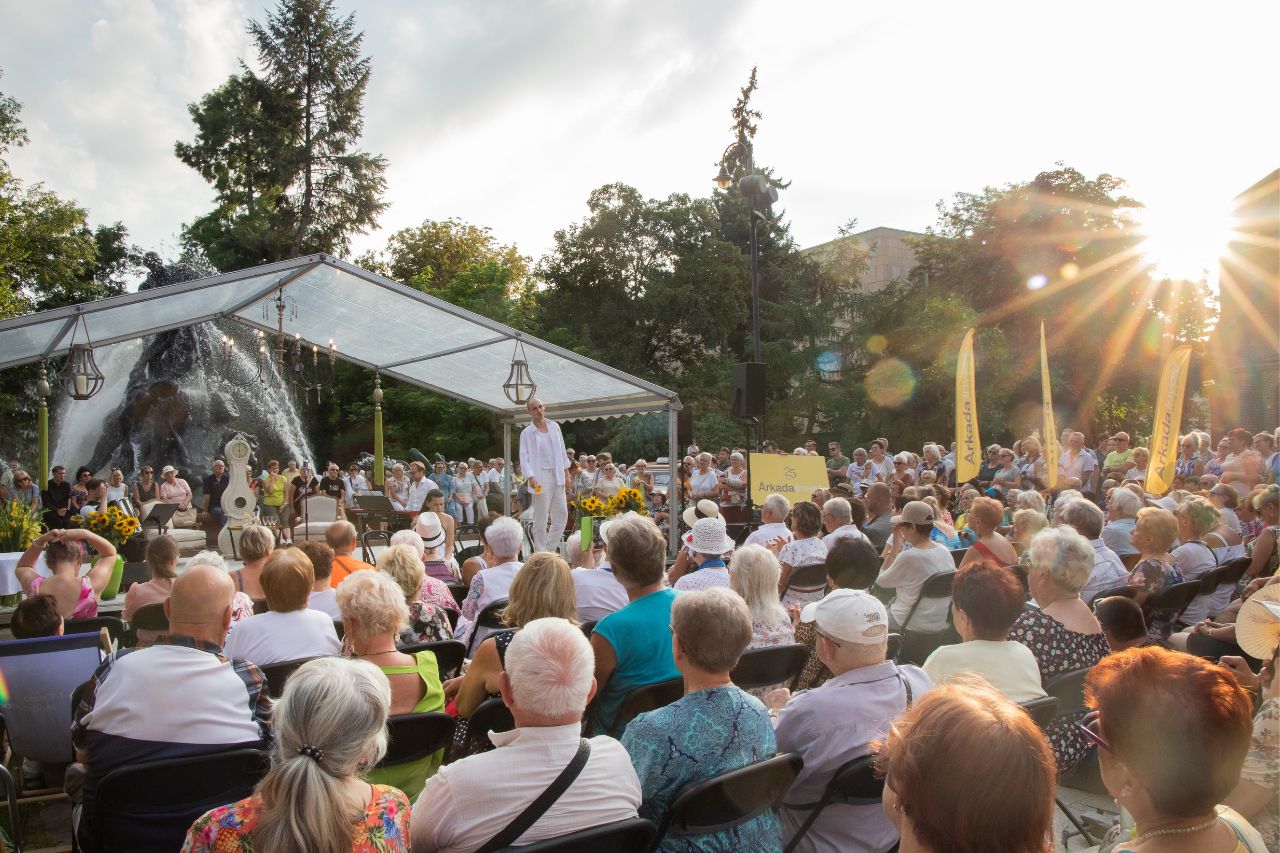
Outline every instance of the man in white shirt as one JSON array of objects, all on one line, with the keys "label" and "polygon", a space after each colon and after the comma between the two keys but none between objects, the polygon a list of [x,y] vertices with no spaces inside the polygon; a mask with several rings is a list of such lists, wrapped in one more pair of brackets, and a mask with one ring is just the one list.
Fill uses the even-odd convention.
[{"label": "man in white shirt", "polygon": [[1097,464],[1095,457],[1084,447],[1084,434],[1079,432],[1071,432],[1069,445],[1062,454],[1059,463],[1059,472],[1060,478],[1063,482],[1070,478],[1075,478],[1087,487],[1092,483],[1092,476]]},{"label": "man in white shirt", "polygon": [[403,501],[393,501],[393,505],[396,509],[419,512],[423,509],[429,492],[438,489],[438,485],[426,477],[425,465],[419,461],[415,460],[409,464],[409,483]]},{"label": "man in white shirt", "polygon": [[546,418],[544,404],[536,397],[530,399],[527,407],[532,421],[520,433],[520,465],[527,478],[526,482],[531,494],[533,517],[532,537],[536,551],[557,551],[562,540],[568,517],[565,483],[567,464],[567,453],[560,428],[555,422]]},{"label": "man in white shirt", "polygon": [[345,506],[356,506],[355,498],[358,493],[369,491],[369,482],[362,472],[358,463],[353,462],[349,466],[347,474],[343,475],[342,480],[345,492]]},{"label": "man in white shirt", "polygon": [[1087,605],[1100,592],[1126,584],[1129,575],[1121,560],[1102,538],[1104,519],[1101,509],[1087,499],[1077,498],[1055,507],[1055,522],[1072,528],[1089,541],[1095,552],[1094,568],[1080,596]]},{"label": "man in white shirt", "polygon": [[791,508],[786,497],[780,494],[771,494],[765,500],[761,509],[761,525],[746,538],[744,545],[759,545],[767,547],[769,542],[779,538],[783,544],[791,541],[793,537],[785,522]]},{"label": "man in white shirt", "polygon": [[[445,765],[427,781],[411,813],[411,837],[413,850],[471,853],[498,836],[544,792],[584,748],[581,727],[582,714],[595,692],[594,654],[580,629],[561,618],[531,620],[516,634],[506,652],[499,690],[516,723],[513,731],[489,734],[497,749]],[[586,740],[587,757],[576,777],[524,833],[508,842],[525,845],[636,816],[641,800],[641,787],[628,755],[618,741],[605,735]]]},{"label": "man in white shirt", "polygon": [[867,541],[865,534],[854,524],[852,514],[852,506],[845,497],[834,497],[827,500],[822,507],[822,518],[824,526],[828,533],[823,538],[823,542],[829,552],[839,539],[844,538]]}]

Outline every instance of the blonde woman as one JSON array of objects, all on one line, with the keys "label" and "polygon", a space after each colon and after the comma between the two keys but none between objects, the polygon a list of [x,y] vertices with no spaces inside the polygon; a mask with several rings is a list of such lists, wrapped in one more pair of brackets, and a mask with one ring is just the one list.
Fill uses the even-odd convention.
[{"label": "blonde woman", "polygon": [[378,853],[408,851],[410,800],[398,788],[364,782],[360,775],[384,756],[387,748],[386,724],[392,699],[391,686],[383,672],[369,662],[330,657],[307,662],[290,676],[282,695],[272,708],[273,749],[271,769],[249,798],[207,812],[191,826],[182,853],[215,853],[226,850],[267,853]]},{"label": "blonde woman", "polygon": [[[1172,511],[1178,522],[1178,540],[1180,544],[1170,552],[1185,581],[1196,580],[1218,566],[1218,559],[1211,546],[1203,540],[1218,522],[1220,513],[1207,499],[1191,494]],[[1179,617],[1183,624],[1195,624],[1215,614],[1229,602],[1231,588],[1224,585],[1220,593],[1197,596]]]},{"label": "blonde woman", "polygon": [[428,580],[423,563],[411,545],[395,545],[388,548],[377,558],[376,570],[391,577],[400,588],[409,611],[408,626],[400,633],[400,643],[408,644],[452,639],[452,631],[445,610],[431,600],[434,596],[423,597],[423,585]]},{"label": "blonde woman", "polygon": [[795,639],[791,621],[779,600],[778,589],[782,568],[772,552],[760,545],[746,545],[736,551],[732,558],[732,572],[730,578],[730,588],[741,596],[748,606],[752,623],[752,636],[748,649],[793,643]]},{"label": "blonde woman", "polygon": [[505,665],[505,653],[516,633],[522,626],[535,619],[558,616],[577,625],[577,607],[575,590],[569,565],[557,555],[549,552],[537,552],[528,559],[515,577],[507,593],[508,605],[502,612],[502,621],[509,627],[490,636],[480,643],[466,674],[445,683],[446,695],[455,696],[457,709],[460,717],[468,717],[487,698],[498,695],[498,684]]},{"label": "blonde woman", "polygon": [[1020,509],[1015,512],[1013,518],[1013,526],[1010,540],[1019,555],[1018,565],[1025,567],[1030,567],[1030,557],[1028,548],[1032,539],[1049,524],[1045,513],[1030,509]]}]

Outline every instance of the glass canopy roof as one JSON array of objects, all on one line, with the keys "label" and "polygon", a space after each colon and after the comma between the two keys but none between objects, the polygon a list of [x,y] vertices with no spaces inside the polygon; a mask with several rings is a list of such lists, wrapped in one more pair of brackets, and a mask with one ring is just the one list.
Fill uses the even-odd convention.
[{"label": "glass canopy roof", "polygon": [[332,338],[340,357],[409,383],[491,411],[512,422],[527,420],[525,409],[513,406],[503,393],[517,339],[523,344],[531,373],[550,417],[571,420],[680,409],[680,402],[673,392],[327,255],[313,255],[259,267],[0,321],[0,369],[65,355],[74,339],[82,344],[84,332],[75,321],[82,316],[94,347],[211,320],[233,319],[269,333],[276,332],[277,317],[273,299],[281,288],[290,305],[284,316],[284,332],[325,349]]}]

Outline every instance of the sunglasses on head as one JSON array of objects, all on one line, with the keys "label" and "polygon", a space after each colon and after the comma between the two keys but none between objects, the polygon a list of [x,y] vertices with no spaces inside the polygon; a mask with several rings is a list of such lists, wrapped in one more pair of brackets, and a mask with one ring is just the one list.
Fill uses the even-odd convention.
[{"label": "sunglasses on head", "polygon": [[1099,748],[1109,752],[1113,752],[1113,746],[1100,734],[1100,712],[1095,709],[1088,713],[1076,724],[1076,728],[1084,734],[1089,741]]}]

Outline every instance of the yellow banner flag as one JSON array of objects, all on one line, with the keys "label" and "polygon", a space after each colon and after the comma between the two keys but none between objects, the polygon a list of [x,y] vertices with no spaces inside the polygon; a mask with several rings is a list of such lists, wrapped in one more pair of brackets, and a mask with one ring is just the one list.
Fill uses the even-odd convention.
[{"label": "yellow banner flag", "polygon": [[1045,465],[1048,485],[1052,489],[1057,487],[1059,474],[1059,457],[1061,450],[1058,441],[1058,435],[1053,412],[1051,386],[1045,337],[1044,322],[1040,326],[1040,352],[1042,381],[1043,437]]},{"label": "yellow banner flag", "polygon": [[1163,366],[1155,406],[1155,415],[1149,451],[1150,455],[1146,484],[1146,489],[1150,494],[1162,495],[1171,488],[1178,455],[1178,443],[1184,395],[1192,347],[1182,345],[1169,354]]},{"label": "yellow banner flag", "polygon": [[978,416],[976,402],[973,345],[974,331],[971,327],[965,335],[958,354],[956,370],[956,401],[955,405],[956,433],[956,484],[962,484],[977,477],[983,455],[978,429]]}]

